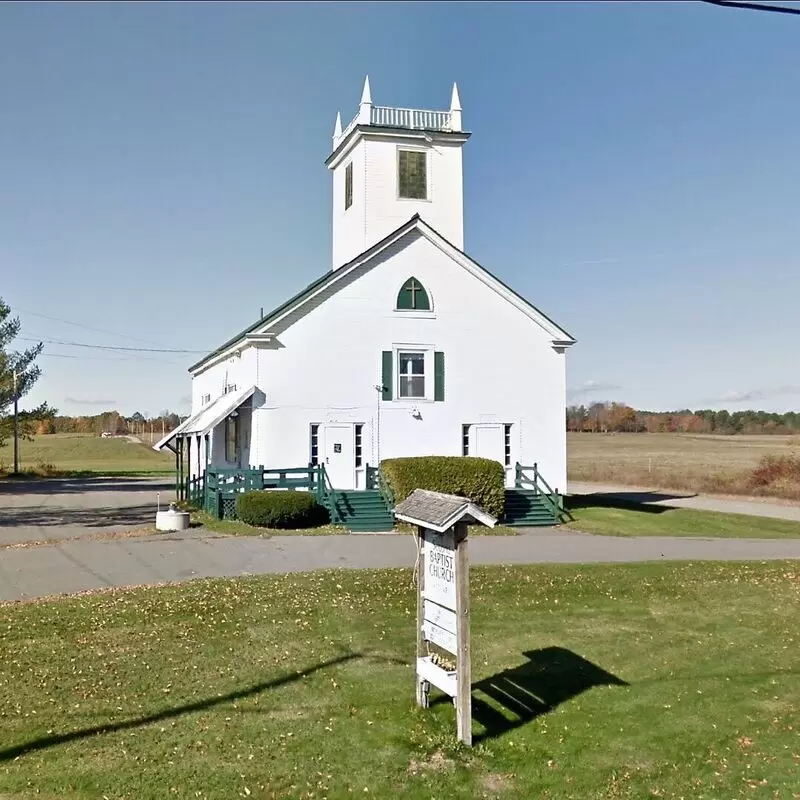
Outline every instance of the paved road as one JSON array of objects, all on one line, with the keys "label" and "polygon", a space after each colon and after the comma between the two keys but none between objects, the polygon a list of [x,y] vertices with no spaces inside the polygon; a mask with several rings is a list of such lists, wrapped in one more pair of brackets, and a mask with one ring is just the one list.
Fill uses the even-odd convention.
[{"label": "paved road", "polygon": [[[158,491],[163,505],[173,498],[168,482],[149,479],[93,479],[0,484],[0,602],[129,585],[152,584],[200,578],[303,571],[324,568],[408,567],[415,559],[414,540],[408,535],[351,535],[312,537],[282,536],[269,539],[226,537],[204,531],[99,540],[102,536],[154,523]],[[576,563],[699,559],[734,560],[800,558],[800,540],[725,540],[686,538],[640,538],[595,537],[575,532],[551,529],[535,529],[516,537],[474,537],[470,544],[472,562],[477,564]]]},{"label": "paved road", "polygon": [[101,534],[117,532],[146,525],[154,526],[158,501],[164,506],[174,499],[174,482],[163,478],[82,478],[0,482],[0,547],[12,544],[79,538],[93,538]]},{"label": "paved road", "polygon": [[616,485],[599,484],[569,481],[569,493],[582,495],[599,494],[611,498],[628,500],[643,503],[758,516],[800,521],[800,503],[784,502],[751,498],[739,498],[698,495],[687,492],[671,492],[667,490],[627,487]]},{"label": "paved road", "polygon": [[[194,532],[110,541],[75,540],[39,547],[11,548],[0,551],[0,602],[107,587],[180,581],[197,578],[292,572],[325,568],[410,567],[415,561],[414,539],[407,535],[342,535],[317,537],[283,536],[269,539],[225,537]],[[716,540],[712,539],[595,537],[583,534],[548,530],[515,537],[474,537],[469,544],[471,560],[475,564],[576,563],[701,559],[740,560],[800,559],[800,540]]]}]

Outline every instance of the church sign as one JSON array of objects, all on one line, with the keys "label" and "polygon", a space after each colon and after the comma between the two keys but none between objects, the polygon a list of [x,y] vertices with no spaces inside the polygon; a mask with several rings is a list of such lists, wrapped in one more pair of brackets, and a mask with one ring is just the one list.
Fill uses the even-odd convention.
[{"label": "church sign", "polygon": [[459,739],[467,745],[472,744],[471,721],[471,676],[469,610],[469,567],[467,543],[467,523],[478,522],[493,527],[497,520],[464,498],[418,489],[395,508],[395,518],[417,526],[416,540],[419,556],[417,568],[417,652],[416,665],[417,705],[428,708],[430,687],[434,686],[452,698],[456,707],[456,725]]}]

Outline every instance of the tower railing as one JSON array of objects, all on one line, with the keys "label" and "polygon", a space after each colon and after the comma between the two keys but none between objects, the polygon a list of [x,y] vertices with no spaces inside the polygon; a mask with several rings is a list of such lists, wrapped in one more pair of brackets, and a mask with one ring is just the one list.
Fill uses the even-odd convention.
[{"label": "tower railing", "polygon": [[[379,126],[395,127],[416,130],[445,131],[451,130],[452,111],[447,111],[371,106],[369,110],[369,124]],[[336,138],[337,143],[343,141],[349,134],[363,120],[358,113],[343,130],[341,136]]]},{"label": "tower railing", "polygon": [[371,110],[371,124],[377,125],[426,130],[445,131],[450,129],[451,119],[451,112],[430,110],[373,106]]}]

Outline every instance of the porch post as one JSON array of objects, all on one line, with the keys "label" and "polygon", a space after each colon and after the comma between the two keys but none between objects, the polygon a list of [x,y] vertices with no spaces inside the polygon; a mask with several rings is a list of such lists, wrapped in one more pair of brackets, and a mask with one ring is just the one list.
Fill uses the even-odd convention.
[{"label": "porch post", "polygon": [[176,497],[179,502],[182,498],[182,472],[183,450],[183,445],[182,436],[177,436],[176,441]]},{"label": "porch post", "polygon": [[175,492],[176,500],[180,500],[180,435],[175,440],[175,446],[174,450],[175,456]]},{"label": "porch post", "polygon": [[194,437],[190,434],[187,438],[187,467],[185,477],[186,494],[188,500],[189,493],[189,489],[193,475],[192,462],[192,441]]}]

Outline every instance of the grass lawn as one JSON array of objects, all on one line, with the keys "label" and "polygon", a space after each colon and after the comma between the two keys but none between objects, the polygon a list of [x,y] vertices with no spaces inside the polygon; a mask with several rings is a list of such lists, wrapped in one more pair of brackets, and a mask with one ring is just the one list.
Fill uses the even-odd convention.
[{"label": "grass lawn", "polygon": [[191,510],[191,518],[193,525],[201,526],[211,531],[230,535],[266,537],[280,535],[319,535],[346,534],[347,530],[341,526],[327,525],[298,529],[276,529],[253,526],[238,520],[221,520],[203,511]]},{"label": "grass lawn", "polygon": [[[192,522],[211,531],[231,535],[259,536],[298,535],[323,535],[348,534],[348,530],[344,526],[330,524],[311,528],[295,529],[274,529],[252,526],[238,520],[220,520],[203,511],[192,510],[191,514]],[[519,531],[513,528],[499,525],[492,529],[481,525],[470,525],[469,530],[469,536],[482,535],[518,535]],[[396,526],[396,533],[411,534],[414,530],[412,526],[401,523]]]},{"label": "grass lawn", "polygon": [[454,708],[446,701],[420,712],[413,704],[414,593],[409,570],[349,571],[197,582],[171,587],[110,592],[55,601],[0,606],[0,797],[85,798],[341,798],[345,797],[601,799],[610,798],[792,798],[797,789],[799,676],[797,614],[800,603],[800,573],[795,562],[764,564],[663,564],[473,568],[471,597],[476,747],[470,750],[454,745]]},{"label": "grass lawn", "polygon": [[566,523],[564,527],[593,534],[624,536],[671,536],[727,538],[754,538],[775,539],[800,537],[800,522],[747,515],[715,512],[628,502],[620,500],[573,496],[567,499],[567,507],[574,517],[574,521]]},{"label": "grass lawn", "polygon": [[[170,474],[174,472],[174,455],[154,452],[148,444],[133,442],[122,437],[102,438],[94,435],[80,434],[52,434],[33,437],[32,441],[23,440],[19,443],[20,465],[21,470],[42,473],[122,475],[141,474]],[[0,473],[11,470],[13,463],[13,445],[10,440],[0,450]]]}]

